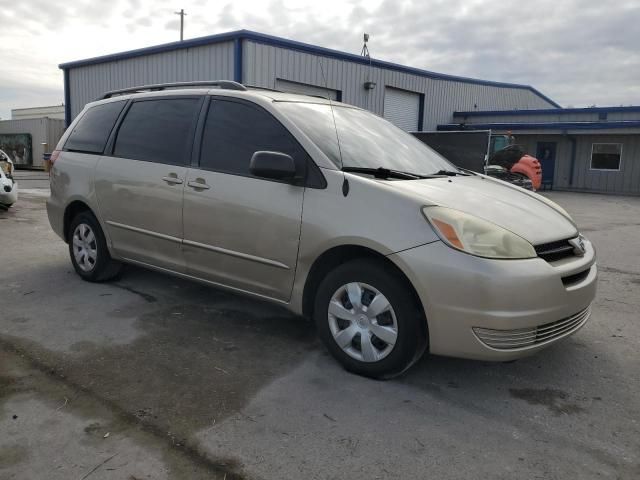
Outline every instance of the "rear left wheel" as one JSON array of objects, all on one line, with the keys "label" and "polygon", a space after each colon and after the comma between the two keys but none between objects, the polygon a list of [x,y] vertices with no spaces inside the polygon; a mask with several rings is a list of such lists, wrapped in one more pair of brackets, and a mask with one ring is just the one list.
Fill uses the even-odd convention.
[{"label": "rear left wheel", "polygon": [[70,224],[68,236],[69,242],[69,250],[72,263],[77,274],[85,280],[93,282],[101,282],[110,280],[117,276],[122,268],[122,264],[112,259],[109,253],[104,235],[98,222],[92,213],[85,211],[76,215]]}]

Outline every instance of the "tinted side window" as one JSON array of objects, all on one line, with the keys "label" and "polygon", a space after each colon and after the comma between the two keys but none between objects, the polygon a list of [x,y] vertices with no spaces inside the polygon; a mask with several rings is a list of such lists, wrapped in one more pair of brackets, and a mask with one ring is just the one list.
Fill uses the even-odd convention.
[{"label": "tinted side window", "polygon": [[202,168],[240,175],[250,176],[249,167],[252,155],[257,151],[275,151],[285,153],[292,156],[300,165],[305,165],[309,160],[307,154],[282,124],[264,110],[246,104],[226,101],[212,101],[207,117],[203,135],[200,163]]},{"label": "tinted side window", "polygon": [[200,99],[194,98],[139,100],[132,104],[120,126],[115,143],[113,156],[159,163],[180,165],[187,163],[191,148]]},{"label": "tinted side window", "polygon": [[107,141],[116,121],[126,102],[127,101],[118,101],[90,107],[78,122],[69,136],[65,144],[64,149],[92,153],[101,154],[104,150]]}]

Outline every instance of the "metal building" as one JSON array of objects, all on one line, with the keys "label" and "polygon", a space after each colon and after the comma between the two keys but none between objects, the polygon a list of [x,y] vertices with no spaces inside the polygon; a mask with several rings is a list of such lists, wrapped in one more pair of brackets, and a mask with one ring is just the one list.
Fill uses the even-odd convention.
[{"label": "metal building", "polygon": [[640,194],[640,106],[608,107],[521,110],[501,111],[454,111],[452,123],[439,124],[438,130],[454,130],[467,129],[490,130],[494,133],[504,134],[510,131],[516,138],[516,143],[524,145],[528,152],[541,161],[543,174],[543,186],[554,189],[621,194]]},{"label": "metal building", "polygon": [[387,118],[406,130],[435,129],[438,124],[451,122],[453,111],[480,110],[543,109],[560,106],[531,86],[473,79],[442,74],[377,60],[246,30],[226,33],[62,64],[65,89],[65,119],[68,125],[89,101],[95,100],[101,93],[110,90],[155,83],[221,79],[232,79],[245,84],[301,93],[326,96],[370,110]]},{"label": "metal building", "polygon": [[48,118],[64,120],[64,104],[59,104],[61,105],[34,107],[11,109],[11,119],[14,120],[41,118],[47,117]]},{"label": "metal building", "polygon": [[0,148],[11,157],[14,163],[18,168],[43,167],[43,154],[54,149],[65,130],[64,120],[45,117],[37,118],[21,119],[0,121]]}]

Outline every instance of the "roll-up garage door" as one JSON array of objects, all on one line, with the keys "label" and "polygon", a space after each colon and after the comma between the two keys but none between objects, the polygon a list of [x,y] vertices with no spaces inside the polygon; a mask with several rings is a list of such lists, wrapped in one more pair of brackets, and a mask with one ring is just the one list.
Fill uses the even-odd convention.
[{"label": "roll-up garage door", "polygon": [[280,79],[276,79],[276,89],[286,92],[309,95],[318,96],[338,101],[339,97],[337,90],[323,88],[317,86]]},{"label": "roll-up garage door", "polygon": [[417,131],[419,126],[420,95],[416,93],[389,87],[385,87],[384,104],[384,118],[406,131]]}]

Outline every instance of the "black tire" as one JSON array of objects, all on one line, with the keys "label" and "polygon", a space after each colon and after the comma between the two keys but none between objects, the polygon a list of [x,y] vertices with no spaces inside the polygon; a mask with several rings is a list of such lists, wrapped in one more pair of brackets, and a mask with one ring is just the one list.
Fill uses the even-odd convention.
[{"label": "black tire", "polygon": [[[319,336],[332,355],[350,372],[377,379],[388,379],[399,375],[405,371],[423,355],[428,343],[428,330],[426,320],[416,297],[406,279],[392,267],[379,260],[371,259],[357,259],[339,266],[329,273],[321,282],[316,293],[313,314]],[[380,360],[366,362],[355,358],[345,351],[335,340],[329,322],[329,304],[334,294],[343,286],[353,282],[357,282],[371,286],[384,295],[395,313],[397,328],[397,335],[395,343],[389,353]],[[355,338],[348,348],[357,348],[359,342]],[[379,342],[374,335],[372,343]],[[375,353],[381,353],[377,348]],[[362,298],[364,303],[365,292]]]},{"label": "black tire", "polygon": [[[90,211],[84,211],[77,214],[70,223],[67,234],[70,258],[76,273],[84,280],[92,282],[104,282],[115,278],[122,272],[122,264],[112,259],[108,250],[104,234],[95,216]],[[90,244],[95,247],[96,257],[91,268],[87,269],[86,263],[84,268],[79,264],[74,253],[74,232],[82,225],[88,226],[94,237],[94,241]]]}]

